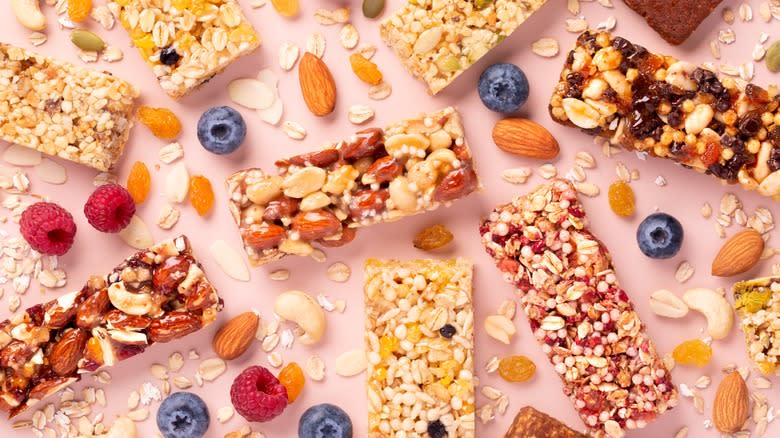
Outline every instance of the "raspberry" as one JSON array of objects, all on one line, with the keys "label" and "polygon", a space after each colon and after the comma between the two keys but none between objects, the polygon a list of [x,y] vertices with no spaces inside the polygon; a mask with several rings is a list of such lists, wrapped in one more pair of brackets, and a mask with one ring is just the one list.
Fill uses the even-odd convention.
[{"label": "raspberry", "polygon": [[248,421],[259,422],[266,422],[280,415],[288,404],[287,390],[269,370],[261,366],[253,366],[246,369],[235,378],[230,390],[231,401],[236,411]]},{"label": "raspberry", "polygon": [[118,232],[126,227],[135,213],[135,204],[129,192],[122,186],[115,184],[106,184],[99,187],[91,194],[84,207],[84,213],[91,225],[99,231],[109,233],[114,233]]},{"label": "raspberry", "polygon": [[52,255],[63,255],[69,250],[73,243],[77,228],[71,214],[57,204],[46,202],[39,202],[29,206],[21,215],[20,226],[20,232],[33,249],[43,254]]}]

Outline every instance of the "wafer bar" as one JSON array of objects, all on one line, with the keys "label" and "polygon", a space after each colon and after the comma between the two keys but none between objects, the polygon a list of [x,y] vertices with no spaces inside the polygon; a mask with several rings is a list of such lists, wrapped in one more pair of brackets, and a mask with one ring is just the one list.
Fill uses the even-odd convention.
[{"label": "wafer bar", "polygon": [[735,308],[740,320],[749,356],[757,368],[764,374],[768,376],[778,374],[780,370],[780,276],[758,278],[739,282],[733,286]]},{"label": "wafer bar", "polygon": [[587,438],[587,436],[570,428],[565,424],[554,418],[527,405],[521,409],[515,417],[504,438]]}]

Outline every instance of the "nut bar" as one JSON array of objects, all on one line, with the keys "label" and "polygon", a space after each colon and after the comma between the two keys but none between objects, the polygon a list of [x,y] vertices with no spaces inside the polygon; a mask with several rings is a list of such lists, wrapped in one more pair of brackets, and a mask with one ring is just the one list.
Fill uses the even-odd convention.
[{"label": "nut bar", "polygon": [[39,55],[12,45],[0,43],[0,139],[83,164],[107,172],[121,156],[131,128],[134,98],[138,97],[139,91],[132,85],[106,72],[101,72]]},{"label": "nut bar", "polygon": [[756,190],[763,195],[780,199],[780,98],[774,85],[767,90],[752,84],[742,85],[739,79],[725,77],[720,81],[712,71],[672,57],[652,53],[619,37],[613,37],[607,32],[585,32],[579,36],[576,46],[569,54],[550,103],[550,112],[554,120],[566,125],[578,127],[590,134],[609,138],[611,142],[628,149],[670,159],[685,166],[714,176],[727,183],[738,183],[747,190]]},{"label": "nut bar", "polygon": [[594,437],[623,437],[625,429],[639,429],[677,403],[677,393],[671,381],[671,376],[657,352],[625,291],[619,286],[608,249],[587,229],[587,218],[572,183],[562,179],[556,179],[525,196],[516,197],[510,204],[498,206],[480,226],[481,241],[506,280],[515,286],[534,335],[563,381],[563,390]]},{"label": "nut bar", "polygon": [[368,438],[416,437],[420,436],[471,438],[475,436],[475,403],[473,369],[473,339],[472,262],[466,259],[442,260],[385,261],[370,259],[365,264],[365,287],[368,406]]},{"label": "nut bar", "polygon": [[139,51],[144,60],[150,65],[163,90],[173,98],[179,98],[189,93],[212,78],[241,56],[251,53],[260,45],[261,39],[244,15],[236,0],[111,0],[109,6],[127,31],[133,44]]},{"label": "nut bar", "polygon": [[159,243],[129,257],[106,276],[91,278],[81,290],[66,294],[51,302],[36,305],[0,323],[0,410],[7,411],[13,417],[41,400],[79,380],[82,374],[110,366],[142,352],[151,344],[171,341],[194,332],[212,323],[223,306],[222,301],[192,254],[190,245],[185,235]]},{"label": "nut bar", "polygon": [[426,82],[430,93],[435,95],[488,52],[513,33],[518,26],[524,22],[548,0],[465,0],[449,1],[415,0],[409,2],[380,25],[381,37],[388,46],[393,49],[407,70],[415,77]]},{"label": "nut bar", "polygon": [[277,161],[278,175],[270,175],[257,168],[242,170],[227,178],[230,212],[239,228],[250,263],[255,267],[290,255],[309,256],[313,250],[312,243],[328,246],[340,246],[352,241],[358,228],[432,210],[468,195],[480,186],[465,139],[459,114],[451,107],[438,112],[394,123],[384,129],[371,128],[358,132],[350,140],[328,145],[325,149]]},{"label": "nut bar", "polygon": [[736,283],[733,288],[736,309],[740,318],[749,357],[760,370],[766,375],[778,374],[778,365],[780,361],[780,277],[765,277]]},{"label": "nut bar", "polygon": [[525,406],[518,412],[504,438],[587,438],[587,436],[572,429],[563,423],[552,417],[529,406]]},{"label": "nut bar", "polygon": [[715,10],[722,0],[624,0],[625,4],[646,19],[648,25],[652,28],[668,42],[675,45],[682,44],[711,13]]}]

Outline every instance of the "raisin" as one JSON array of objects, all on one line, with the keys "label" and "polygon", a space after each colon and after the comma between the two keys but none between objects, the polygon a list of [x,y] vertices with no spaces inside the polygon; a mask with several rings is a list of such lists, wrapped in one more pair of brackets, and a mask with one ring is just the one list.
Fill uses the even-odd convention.
[{"label": "raisin", "polygon": [[80,22],[86,19],[89,15],[92,8],[92,0],[68,0],[67,7],[68,7],[67,11],[69,19],[75,22]]},{"label": "raisin", "polygon": [[139,204],[143,203],[149,194],[151,182],[151,177],[148,168],[143,162],[138,161],[133,164],[127,180],[127,189],[135,203]]},{"label": "raisin", "polygon": [[171,110],[164,108],[155,108],[143,106],[138,109],[137,114],[140,121],[150,129],[155,136],[162,139],[171,140],[175,139],[181,131],[182,126],[178,118]]},{"label": "raisin", "polygon": [[567,84],[566,93],[566,97],[580,98],[582,94],[584,82],[584,75],[580,72],[572,72],[567,75],[566,80]]},{"label": "raisin", "polygon": [[270,0],[275,10],[281,15],[285,17],[292,17],[298,14],[300,10],[300,5],[299,0]]},{"label": "raisin", "polygon": [[517,356],[508,356],[501,359],[499,363],[498,372],[501,377],[508,382],[514,382],[519,383],[528,381],[534,376],[536,368],[535,364],[528,357],[516,355]]},{"label": "raisin", "polygon": [[673,357],[678,364],[683,365],[694,365],[698,367],[702,367],[708,364],[712,356],[712,348],[700,339],[695,339],[682,342],[673,351]]},{"label": "raisin", "polygon": [[450,324],[446,324],[440,328],[439,331],[440,335],[445,338],[449,339],[453,337],[456,332],[456,331],[455,327]]},{"label": "raisin", "polygon": [[358,77],[362,81],[370,85],[376,85],[382,82],[383,76],[377,65],[360,54],[355,53],[350,56],[350,64],[353,71]]},{"label": "raisin", "polygon": [[160,53],[160,62],[165,65],[170,66],[177,64],[181,57],[177,52],[175,48],[171,46],[169,46],[162,49]]},{"label": "raisin", "polygon": [[634,193],[630,186],[625,181],[619,180],[610,185],[608,193],[609,204],[614,213],[622,217],[627,217],[632,215],[635,210],[635,198]]},{"label": "raisin", "polygon": [[278,376],[278,380],[287,389],[288,404],[293,403],[301,393],[305,383],[305,377],[301,368],[296,362],[291,362],[281,370]]},{"label": "raisin", "polygon": [[191,204],[196,210],[200,216],[205,216],[212,208],[214,204],[214,195],[210,181],[206,177],[199,175],[191,177],[190,182],[189,195]]},{"label": "raisin", "polygon": [[774,147],[771,152],[768,161],[768,166],[772,172],[780,170],[780,148]]},{"label": "raisin", "polygon": [[439,419],[429,423],[427,428],[427,432],[430,438],[444,438],[448,436],[448,433],[443,423]]},{"label": "raisin", "polygon": [[739,118],[737,126],[740,132],[743,136],[747,138],[755,136],[763,126],[760,115],[758,111],[750,111]]},{"label": "raisin", "polygon": [[453,240],[453,234],[443,225],[438,224],[425,228],[416,234],[413,240],[414,247],[426,251],[437,249],[447,245]]},{"label": "raisin", "polygon": [[713,142],[707,142],[704,153],[701,155],[700,159],[703,164],[708,167],[718,162],[721,154],[721,147],[719,143]]}]

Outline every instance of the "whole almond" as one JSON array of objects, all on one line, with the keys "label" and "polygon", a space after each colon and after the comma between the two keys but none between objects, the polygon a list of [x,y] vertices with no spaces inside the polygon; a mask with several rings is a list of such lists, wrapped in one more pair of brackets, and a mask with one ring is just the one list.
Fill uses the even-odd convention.
[{"label": "whole almond", "polygon": [[299,63],[299,81],[303,97],[307,106],[312,113],[317,116],[325,116],[333,112],[336,102],[336,87],[335,82],[327,65],[320,58],[308,52],[306,52]]},{"label": "whole almond", "polygon": [[735,371],[727,375],[718,386],[713,404],[712,419],[715,426],[718,430],[724,433],[734,433],[741,429],[748,417],[749,399],[749,394],[747,386],[739,372]]},{"label": "whole almond", "polygon": [[559,146],[557,141],[547,129],[540,125],[532,121],[521,118],[507,118],[499,121],[494,127],[492,134],[494,142],[501,150],[517,155],[529,158],[542,159],[551,159],[556,157],[559,152]]},{"label": "whole almond", "polygon": [[213,339],[212,345],[215,352],[221,359],[230,360],[237,358],[247,350],[253,341],[260,320],[257,314],[251,311],[240,314],[229,321],[218,331]]},{"label": "whole almond", "polygon": [[67,376],[76,371],[78,362],[82,357],[82,353],[88,338],[87,334],[83,329],[76,328],[65,331],[61,338],[54,344],[49,354],[52,369],[58,376]]},{"label": "whole almond", "polygon": [[716,256],[712,263],[711,272],[713,276],[725,277],[729,277],[743,273],[754,267],[758,262],[764,249],[764,242],[760,234],[756,231],[752,229],[747,229],[736,234],[727,240]]}]

